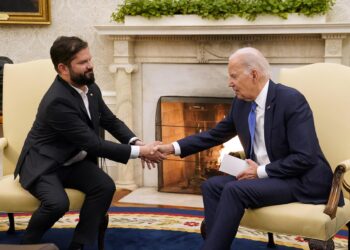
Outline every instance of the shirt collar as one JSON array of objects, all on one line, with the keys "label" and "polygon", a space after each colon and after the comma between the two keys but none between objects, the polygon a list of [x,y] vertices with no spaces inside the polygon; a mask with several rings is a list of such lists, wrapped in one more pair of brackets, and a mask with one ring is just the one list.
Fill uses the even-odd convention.
[{"label": "shirt collar", "polygon": [[81,90],[80,88],[77,88],[70,84],[68,85],[70,86],[74,89],[81,95],[87,95],[87,94],[89,90],[89,89],[85,84],[85,90]]},{"label": "shirt collar", "polygon": [[258,107],[262,108],[264,110],[265,108],[267,96],[268,88],[269,84],[269,80],[268,80],[263,88],[255,100],[256,103]]},{"label": "shirt collar", "polygon": [[57,76],[59,80],[63,81],[64,82],[69,86],[76,90],[80,95],[85,94],[86,96],[88,92],[89,90],[89,89],[87,85],[85,85],[85,89],[84,91],[80,89],[75,87],[69,83],[67,82],[58,74]]}]

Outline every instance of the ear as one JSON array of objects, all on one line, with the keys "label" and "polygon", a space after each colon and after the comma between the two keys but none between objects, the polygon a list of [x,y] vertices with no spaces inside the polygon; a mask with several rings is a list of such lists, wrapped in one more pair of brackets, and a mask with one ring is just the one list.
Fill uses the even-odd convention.
[{"label": "ear", "polygon": [[256,69],[252,69],[251,72],[252,77],[254,81],[257,81],[259,77],[259,74],[257,70]]},{"label": "ear", "polygon": [[61,63],[59,63],[57,67],[58,69],[59,74],[62,75],[68,75],[69,73],[68,65],[67,67],[65,64]]}]

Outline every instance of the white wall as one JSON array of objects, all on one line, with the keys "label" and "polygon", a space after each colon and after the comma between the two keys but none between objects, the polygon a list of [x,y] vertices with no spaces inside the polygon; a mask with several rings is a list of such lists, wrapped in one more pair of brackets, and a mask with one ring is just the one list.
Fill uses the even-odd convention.
[{"label": "white wall", "polygon": [[[23,62],[36,59],[49,57],[49,49],[56,37],[60,35],[74,35],[79,36],[88,41],[94,58],[96,77],[98,84],[105,90],[113,90],[113,81],[112,76],[108,71],[108,66],[112,60],[111,54],[113,54],[112,43],[108,38],[99,36],[96,33],[93,25],[110,23],[110,15],[116,9],[118,4],[121,0],[51,0],[52,25],[0,25],[0,56],[7,56],[14,60],[15,63]],[[327,16],[328,21],[341,22],[347,21],[350,22],[350,0],[337,0],[333,9]],[[344,63],[350,66],[350,38],[344,40],[344,48],[348,51],[344,51]]]}]

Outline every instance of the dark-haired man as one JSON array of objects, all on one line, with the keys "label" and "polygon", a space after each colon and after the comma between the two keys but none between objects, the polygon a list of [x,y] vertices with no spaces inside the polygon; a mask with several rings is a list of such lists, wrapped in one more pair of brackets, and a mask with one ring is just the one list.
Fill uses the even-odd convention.
[{"label": "dark-haired man", "polygon": [[[130,158],[144,157],[149,161],[156,162],[164,158],[160,152],[153,152],[153,148],[156,143],[144,145],[126,125],[113,114],[103,101],[99,87],[95,83],[90,51],[86,42],[77,37],[59,37],[53,44],[50,51],[51,58],[58,75],[40,103],[35,121],[27,137],[16,167],[15,176],[20,175],[20,184],[41,201],[41,206],[34,212],[24,235],[22,242],[26,244],[38,243],[44,234],[69,208],[69,200],[63,188],[72,188],[82,191],[86,195],[85,200],[80,212],[80,219],[74,234],[70,249],[82,249],[84,244],[92,244],[96,237],[99,226],[111,203],[115,189],[115,185],[112,179],[97,166],[97,157],[102,157],[126,164]],[[122,143],[120,144],[104,140],[98,135],[101,126]]]}]

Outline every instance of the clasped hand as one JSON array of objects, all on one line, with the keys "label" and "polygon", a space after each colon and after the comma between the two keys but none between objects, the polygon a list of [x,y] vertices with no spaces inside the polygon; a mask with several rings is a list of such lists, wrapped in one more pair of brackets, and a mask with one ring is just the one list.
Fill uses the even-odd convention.
[{"label": "clasped hand", "polygon": [[140,156],[143,168],[144,168],[146,164],[149,169],[156,167],[157,163],[161,161],[166,159],[168,154],[174,153],[174,149],[172,145],[173,144],[164,144],[163,146],[162,142],[158,141],[153,142],[148,144],[146,144],[141,141],[137,141],[136,145],[140,146]]},{"label": "clasped hand", "polygon": [[142,167],[144,168],[147,164],[147,166],[150,170],[152,167],[155,168],[159,162],[165,159],[166,159],[166,155],[162,154],[161,152],[157,150],[157,145],[161,144],[161,142],[160,141],[156,141],[151,143],[146,144],[141,141],[136,141],[136,145],[140,146],[140,151],[139,156],[141,159]]}]

